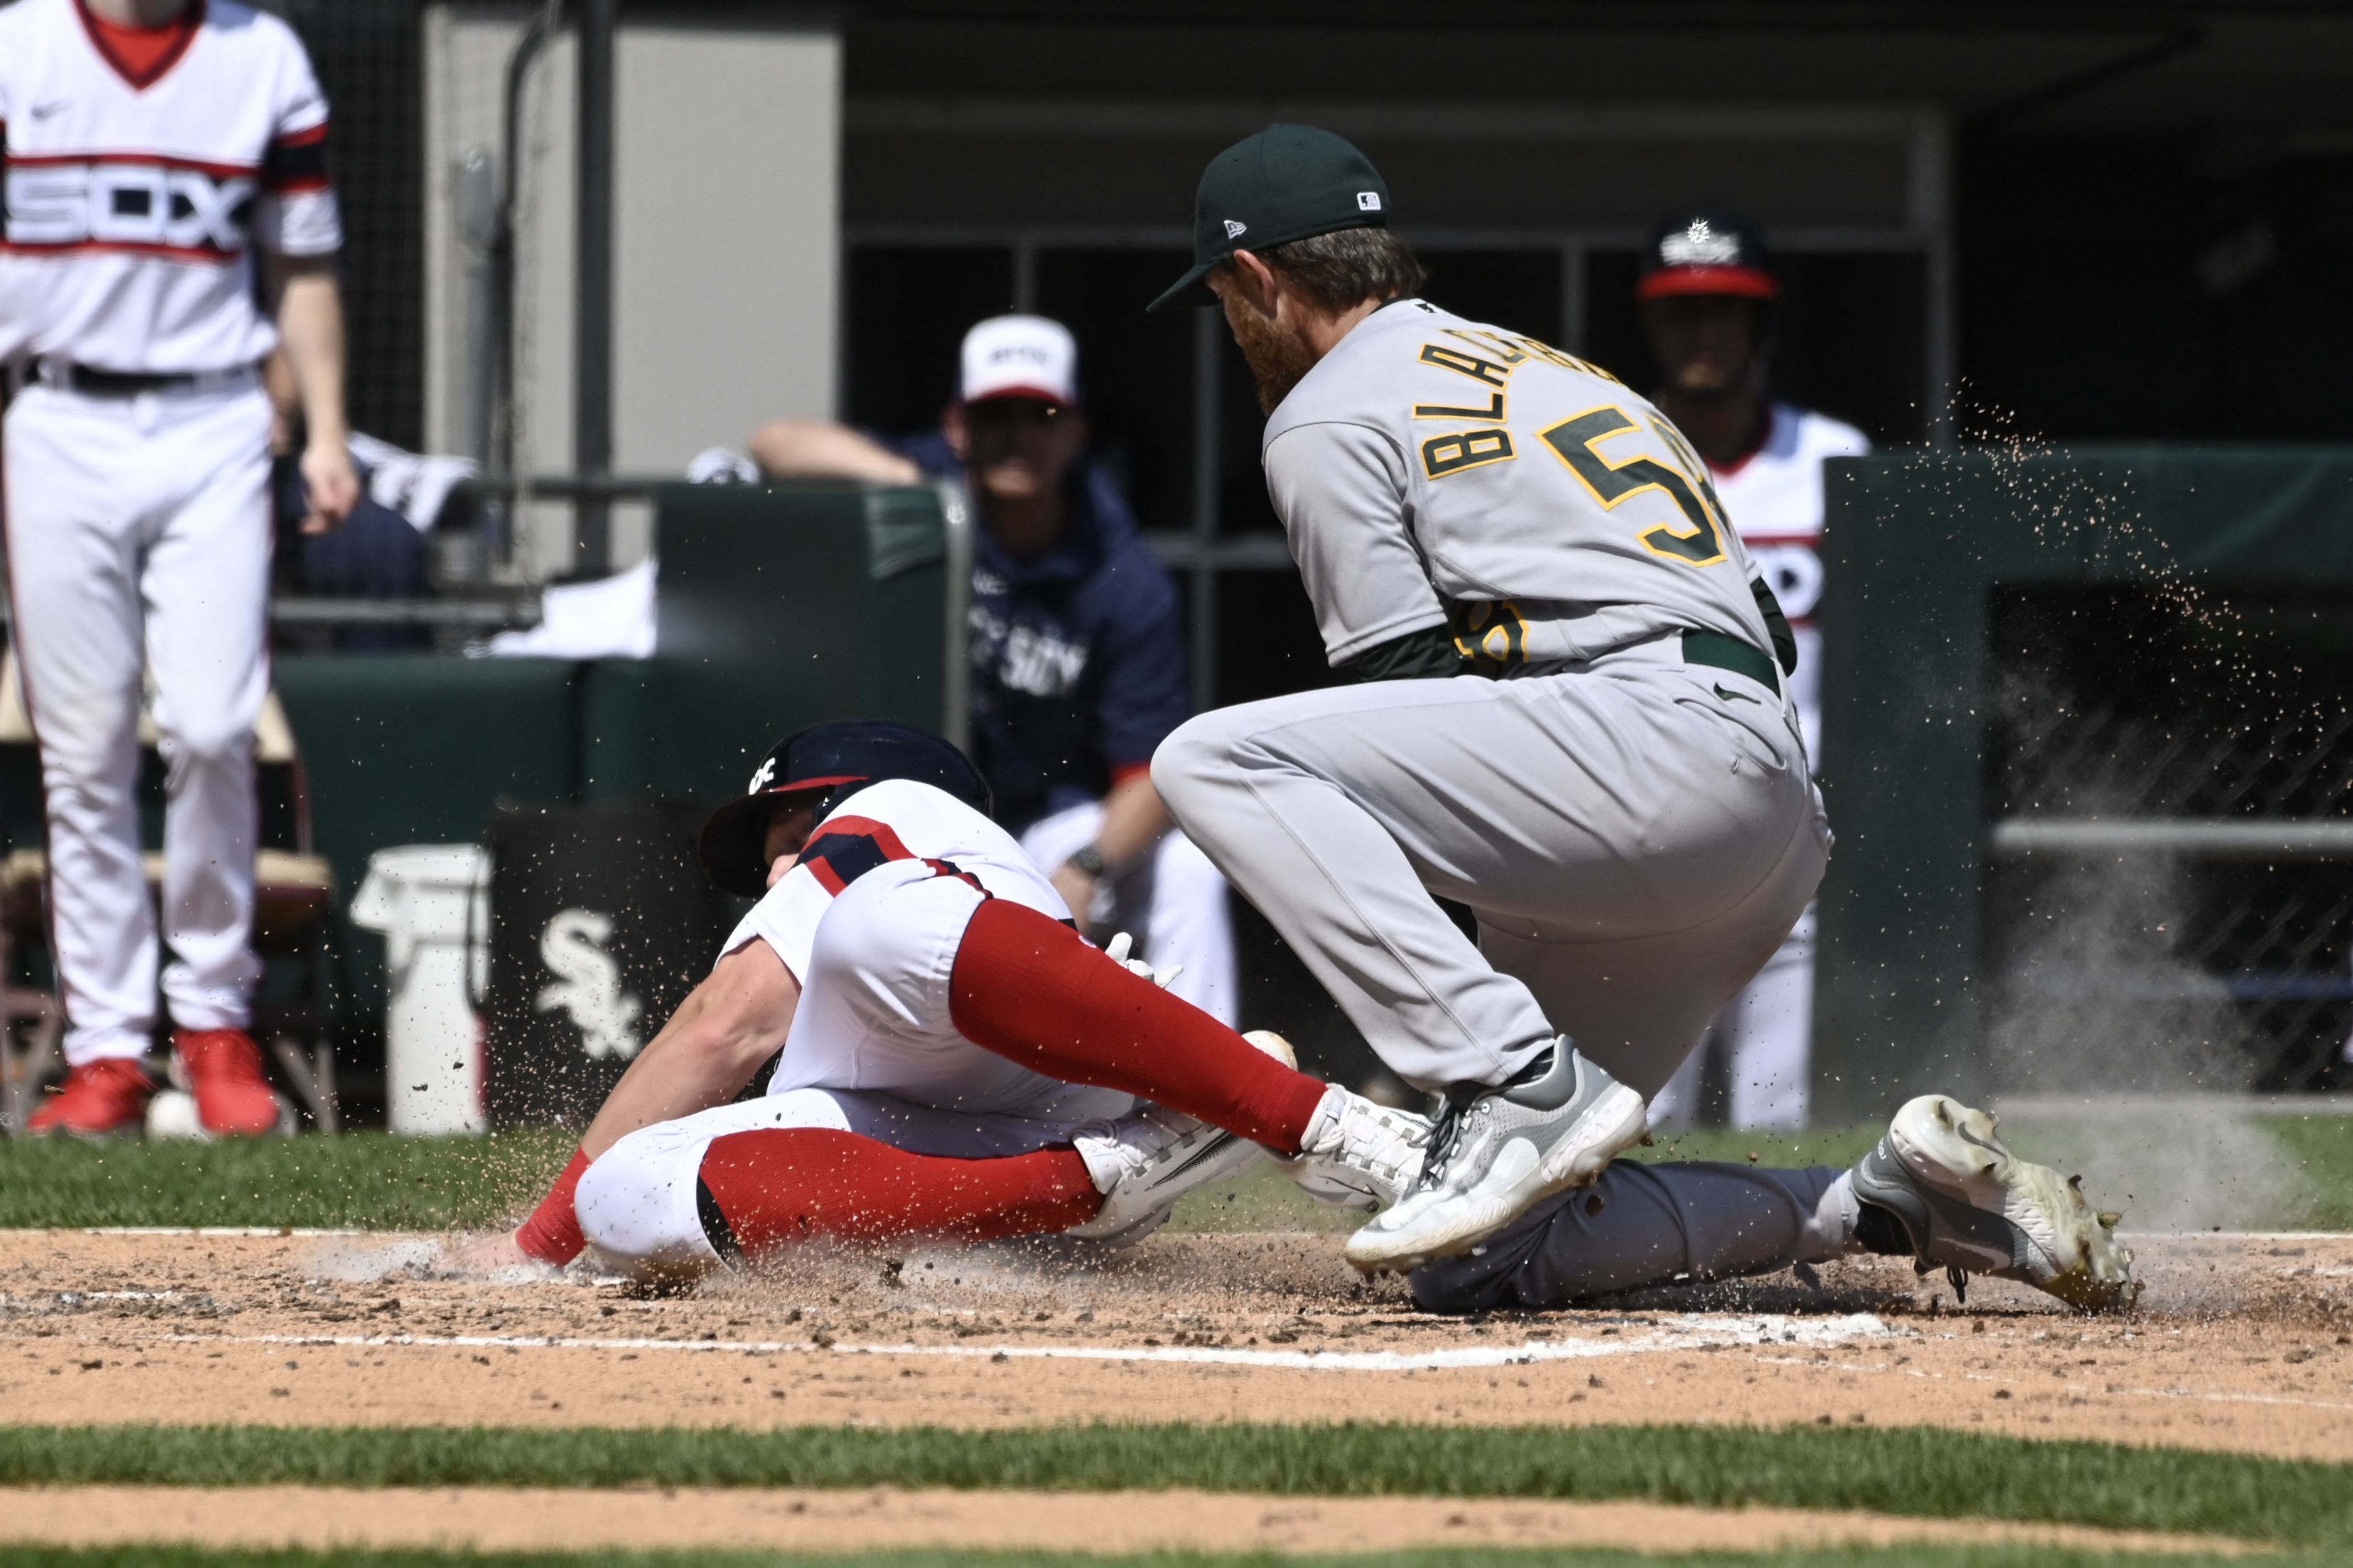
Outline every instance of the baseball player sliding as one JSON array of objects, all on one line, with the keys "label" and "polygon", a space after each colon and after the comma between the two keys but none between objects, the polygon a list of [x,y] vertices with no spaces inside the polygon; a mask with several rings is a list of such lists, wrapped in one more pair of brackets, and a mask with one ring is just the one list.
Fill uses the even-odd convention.
[{"label": "baseball player sliding", "polygon": [[[1244,1037],[1156,984],[1147,969],[1086,943],[1050,880],[989,816],[989,789],[976,767],[946,742],[907,726],[877,721],[828,724],[788,737],[766,756],[744,796],[714,813],[702,834],[702,859],[719,885],[758,900],[706,978],[617,1084],[562,1178],[519,1231],[469,1248],[463,1264],[565,1263],[592,1244],[607,1267],[687,1278],[812,1238],[871,1241],[914,1234],[978,1238],[1051,1233],[1122,1244],[1147,1235],[1184,1194],[1277,1151],[1303,1186],[1326,1200],[1367,1208],[1389,1200],[1418,1171],[1429,1123],[1293,1071],[1279,1037]],[[780,1045],[784,1054],[764,1097],[730,1104]]]},{"label": "baseball player sliding", "polygon": [[162,934],[174,957],[161,977],[176,1054],[209,1132],[258,1133],[275,1126],[279,1112],[247,1028],[259,963],[250,946],[256,818],[252,729],[265,694],[270,407],[256,367],[281,341],[300,384],[312,530],[332,526],[357,499],[343,403],[343,317],[332,267],[342,231],[325,161],[327,108],[300,43],[284,23],[231,0],[22,0],[0,13],[0,149],[5,149],[5,227],[0,234],[0,359],[14,394],[5,425],[5,519],[13,633],[44,772],[54,951],[68,1026],[64,1088],[31,1119],[31,1131],[97,1135],[136,1126],[152,1084],[140,1064],[155,1024],[159,936],[140,858],[135,788],[142,664],[154,681],[153,710],[168,770]]},{"label": "baseball player sliding", "polygon": [[[1657,401],[1704,460],[1730,520],[1791,622],[1798,661],[1787,682],[1812,763],[1820,758],[1819,632],[1813,617],[1822,594],[1823,459],[1868,453],[1869,441],[1852,426],[1771,399],[1767,374],[1772,310],[1780,290],[1760,240],[1747,225],[1727,215],[1698,213],[1670,218],[1651,234],[1636,294],[1662,377]],[[1653,1126],[1689,1121],[1698,1103],[1704,1057],[1715,1051],[1725,1059],[1731,1124],[1749,1128],[1802,1128],[1809,1122],[1814,914],[1810,905],[1760,973],[1725,1007],[1713,1028],[1651,1105]]]},{"label": "baseball player sliding", "polygon": [[[1326,132],[1278,124],[1219,154],[1198,188],[1194,267],[1153,306],[1219,303],[1260,387],[1267,481],[1335,667],[1353,667],[1366,682],[1236,707],[1190,720],[1155,752],[1153,779],[1181,826],[1296,950],[1393,1070],[1446,1098],[1417,1184],[1347,1243],[1360,1269],[1410,1269],[1427,1304],[1546,1303],[1684,1273],[1701,1278],[1875,1247],[1960,1268],[2017,1273],[2086,1304],[2120,1299],[2128,1258],[2074,1189],[2006,1155],[1984,1116],[1935,1096],[1904,1108],[1881,1149],[1852,1173],[1792,1173],[1761,1186],[1747,1170],[1611,1163],[1644,1133],[1644,1100],[1668,1081],[1708,1021],[1772,955],[1814,894],[1831,842],[1787,683],[1797,651],[1780,605],[1726,518],[1705,466],[1663,414],[1602,371],[1518,333],[1457,317],[1416,298],[1423,269],[1388,229],[1390,192],[1358,150]],[[1460,933],[1433,894],[1476,911],[1477,943]]]}]

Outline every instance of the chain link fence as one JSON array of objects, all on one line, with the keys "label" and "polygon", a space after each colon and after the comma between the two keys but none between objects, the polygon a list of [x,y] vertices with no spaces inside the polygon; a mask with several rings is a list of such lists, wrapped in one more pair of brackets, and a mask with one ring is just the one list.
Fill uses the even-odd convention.
[{"label": "chain link fence", "polygon": [[2309,593],[2072,585],[2000,591],[1989,615],[1991,676],[1985,786],[1990,829],[1984,910],[1992,1060],[2007,1089],[2042,1092],[2099,1089],[2296,1091],[2353,1089],[2345,1047],[2353,1025],[2353,598]]}]

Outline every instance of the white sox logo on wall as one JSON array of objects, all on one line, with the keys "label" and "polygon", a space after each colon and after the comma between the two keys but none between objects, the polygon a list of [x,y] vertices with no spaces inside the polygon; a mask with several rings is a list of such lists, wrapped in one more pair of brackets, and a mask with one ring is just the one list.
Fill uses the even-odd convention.
[{"label": "white sox logo on wall", "polygon": [[5,243],[18,249],[125,248],[164,252],[189,258],[228,259],[242,254],[259,180],[253,171],[146,158],[29,159],[12,157],[7,162],[5,190]]},{"label": "white sox logo on wall", "polygon": [[614,930],[611,917],[586,909],[566,909],[553,916],[543,932],[541,948],[542,960],[558,981],[542,989],[535,999],[536,1011],[565,1010],[581,1032],[581,1049],[590,1058],[632,1059],[643,1047],[635,1026],[642,1013],[641,999],[622,990],[620,967],[605,947]]}]

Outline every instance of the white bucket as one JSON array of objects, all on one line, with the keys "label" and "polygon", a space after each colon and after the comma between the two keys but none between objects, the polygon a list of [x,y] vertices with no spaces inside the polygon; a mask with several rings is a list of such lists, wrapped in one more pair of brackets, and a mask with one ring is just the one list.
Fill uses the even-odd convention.
[{"label": "white bucket", "polygon": [[387,1121],[396,1134],[480,1133],[485,1131],[481,1031],[470,1001],[487,984],[489,857],[474,845],[423,845],[385,849],[371,855],[364,881],[349,911],[354,925],[385,933],[388,998],[385,1022]]}]

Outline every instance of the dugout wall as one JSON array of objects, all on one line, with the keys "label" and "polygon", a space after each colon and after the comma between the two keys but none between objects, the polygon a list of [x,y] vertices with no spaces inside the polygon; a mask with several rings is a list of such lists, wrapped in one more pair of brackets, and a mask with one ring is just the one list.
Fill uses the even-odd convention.
[{"label": "dugout wall", "polygon": [[[1869,1120],[1916,1092],[1998,1093],[2031,1068],[2063,1083],[2070,1062],[2007,1059],[1991,1048],[1992,1007],[2004,977],[1988,973],[1987,894],[2021,865],[2096,869],[2129,907],[2158,865],[2234,865],[2242,919],[2262,941],[2213,943],[2162,917],[2123,911],[2144,951],[2177,960],[2170,969],[2117,968],[2083,950],[2012,1005],[2056,1007],[2061,991],[2093,1003],[2073,1037],[2052,1037],[2044,1056],[2097,1060],[2106,1088],[2172,1089],[2142,1046],[2138,1006],[2153,1000],[2248,1006],[2344,1001],[2351,900],[2311,908],[2315,888],[2353,881],[2353,800],[2344,695],[2353,651],[2353,451],[2345,448],[2092,447],[2062,451],[1911,451],[1828,464],[1822,778],[1838,845],[1821,895],[1821,950],[1815,1012],[1816,1119]],[[2226,1051],[2207,1089],[2328,1087],[2342,1035],[2342,1013],[2306,1017],[2306,1066],[2253,1059],[2235,1084]],[[2062,948],[2084,921],[2114,921],[2113,907],[2062,901],[2042,916]],[[2064,668],[2023,669],[2018,650],[2055,647]]]}]

